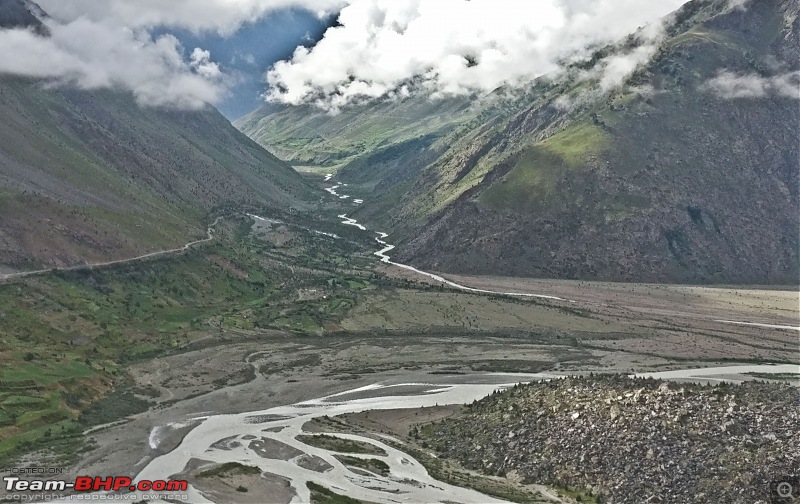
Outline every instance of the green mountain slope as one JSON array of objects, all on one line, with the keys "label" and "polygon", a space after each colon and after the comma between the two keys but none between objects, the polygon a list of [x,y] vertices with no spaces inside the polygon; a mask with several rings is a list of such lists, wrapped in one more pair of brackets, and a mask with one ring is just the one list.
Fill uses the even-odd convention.
[{"label": "green mountain slope", "polygon": [[[283,210],[308,206],[314,193],[291,167],[274,157],[237,130],[212,106],[195,111],[140,106],[129,93],[112,90],[85,91],[0,73],[0,265],[0,273],[126,258],[156,250],[178,247],[191,240],[205,236],[209,210],[224,205],[245,205],[269,206]],[[48,37],[47,14],[31,0],[0,0],[0,28],[26,28]]]},{"label": "green mountain slope", "polygon": [[428,143],[450,131],[457,125],[474,116],[475,112],[468,98],[457,98],[432,102],[425,98],[414,98],[401,101],[388,101],[349,107],[336,114],[331,114],[311,106],[286,106],[274,104],[266,104],[234,122],[236,127],[277,156],[295,165],[305,165],[335,169],[363,156],[396,144],[415,142],[422,138]]},{"label": "green mountain slope", "polygon": [[[353,216],[392,233],[399,260],[437,271],[546,277],[683,282],[798,282],[798,266],[798,134],[800,114],[797,99],[772,94],[757,98],[724,99],[706,85],[723,71],[769,78],[798,70],[798,0],[750,1],[742,9],[722,0],[693,0],[676,13],[652,61],[620,87],[600,94],[596,80],[581,73],[603,58],[630,49],[633,38],[598,51],[592,61],[573,66],[562,79],[538,82],[517,95],[500,90],[489,101],[472,105],[460,120],[434,133],[417,127],[418,135],[383,142],[369,142],[372,130],[354,136],[337,133],[348,124],[369,125],[381,120],[382,104],[346,110],[346,120],[314,115],[315,130],[328,128],[327,145],[360,145],[345,156],[339,179],[353,186],[347,193],[364,195],[367,203]],[[291,113],[284,111],[260,119],[260,143],[285,145],[306,139],[310,132],[299,122],[293,131],[283,122]],[[430,107],[418,109],[415,126],[451,118]],[[315,153],[315,146],[307,143],[301,148]],[[295,108],[293,114],[309,114]]]},{"label": "green mountain slope", "polygon": [[58,88],[48,89],[33,81],[6,76],[0,78],[0,209],[0,263],[11,269],[58,266],[103,259],[122,258],[145,251],[177,245],[205,234],[205,215],[210,208],[226,203],[269,205],[285,209],[302,204],[311,194],[296,172],[237,131],[214,108],[191,112],[140,107],[130,95],[111,91],[89,92]]},{"label": "green mountain slope", "polygon": [[[211,106],[198,112],[140,107],[130,95],[110,90],[91,92],[48,86],[35,81],[6,75],[0,77],[0,213],[0,270],[12,271],[121,258],[156,249],[180,245],[191,239],[205,235],[205,216],[210,208],[227,203],[268,205],[287,210],[293,206],[306,206],[312,192],[293,169],[244,136]],[[2,27],[23,26],[44,30],[30,10],[37,6],[26,2],[3,0]]]}]

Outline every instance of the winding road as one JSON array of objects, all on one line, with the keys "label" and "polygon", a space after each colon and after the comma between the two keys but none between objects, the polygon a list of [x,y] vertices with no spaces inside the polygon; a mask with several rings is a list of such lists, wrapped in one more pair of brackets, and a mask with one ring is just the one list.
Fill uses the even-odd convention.
[{"label": "winding road", "polygon": [[122,264],[186,252],[191,248],[197,245],[209,242],[214,239],[213,232],[213,228],[226,216],[221,216],[216,218],[214,222],[208,226],[206,238],[189,242],[178,248],[163,250],[144,254],[129,258],[96,263],[79,265],[67,267],[60,267],[21,272],[0,275],[0,282],[18,278],[22,278],[49,273],[55,271],[71,271],[90,270],[96,268]]}]

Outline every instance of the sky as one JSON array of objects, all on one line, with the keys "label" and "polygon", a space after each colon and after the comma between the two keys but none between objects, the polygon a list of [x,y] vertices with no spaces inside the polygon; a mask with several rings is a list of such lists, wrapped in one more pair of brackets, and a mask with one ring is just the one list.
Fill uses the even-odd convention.
[{"label": "sky", "polygon": [[0,29],[0,72],[32,76],[87,89],[110,87],[131,92],[143,106],[198,108],[211,102],[232,120],[266,100],[293,105],[310,103],[332,111],[358,101],[400,97],[420,93],[435,97],[475,92],[490,92],[500,86],[523,86],[541,75],[556,73],[563,63],[587,58],[596,47],[617,41],[638,29],[639,47],[599,63],[603,85],[611,88],[652,55],[661,34],[661,19],[679,7],[685,0],[370,0],[41,0],[37,3],[52,17],[46,21],[51,35],[46,38],[25,29]]},{"label": "sky", "polygon": [[312,45],[320,39],[330,23],[335,20],[335,16],[329,15],[321,17],[309,10],[294,8],[280,8],[255,21],[246,23],[232,34],[221,34],[215,30],[197,33],[188,28],[160,27],[152,31],[154,36],[173,34],[185,48],[201,48],[209,53],[209,57],[218,62],[223,72],[231,76],[226,94],[216,106],[227,117],[232,120],[242,116],[256,108],[264,101],[263,95],[266,91],[265,70],[276,62],[290,57],[298,45]]}]

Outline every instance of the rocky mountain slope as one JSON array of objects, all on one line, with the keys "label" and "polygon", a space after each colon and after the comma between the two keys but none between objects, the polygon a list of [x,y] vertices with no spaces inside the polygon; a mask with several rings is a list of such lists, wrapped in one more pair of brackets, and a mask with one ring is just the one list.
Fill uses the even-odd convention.
[{"label": "rocky mountain slope", "polygon": [[15,28],[19,27],[32,29],[41,34],[47,34],[46,26],[41,22],[47,15],[38,5],[28,0],[0,0],[0,29],[5,28]]},{"label": "rocky mountain slope", "polygon": [[[226,203],[268,205],[286,210],[306,205],[313,192],[292,169],[242,134],[211,106],[199,111],[140,107],[128,93],[107,90],[83,91],[8,75],[0,75],[0,207],[0,269],[8,271],[77,264],[82,262],[122,258],[152,250],[179,245],[194,237],[205,236],[205,217],[209,209]],[[18,9],[1,10],[0,25],[44,26],[25,16],[29,3],[17,1]]]},{"label": "rocky mountain slope", "polygon": [[471,405],[463,415],[434,425],[428,437],[430,444],[445,457],[456,459],[468,468],[480,470],[493,475],[520,477],[526,481],[587,489],[605,502],[638,504],[644,502],[679,503],[741,503],[768,502],[771,483],[795,472],[800,456],[796,441],[800,420],[796,406],[800,395],[794,387],[759,383],[710,387],[606,375],[558,380],[517,387],[504,393],[496,394]]},{"label": "rocky mountain slope", "polygon": [[[387,104],[350,110],[346,123],[364,125],[363,132],[349,132],[349,142],[364,153],[350,152],[338,178],[365,191],[367,204],[355,217],[392,229],[400,260],[437,271],[545,277],[680,282],[792,283],[800,276],[798,221],[800,210],[797,134],[800,118],[797,96],[767,90],[758,96],[727,95],[712,84],[735,76],[762,83],[780,79],[797,88],[800,21],[798,0],[771,0],[730,3],[726,0],[692,0],[672,17],[652,59],[621,85],[605,90],[600,89],[597,63],[635,47],[634,37],[597,51],[591,60],[572,66],[556,80],[541,80],[522,92],[497,91],[487,102],[471,106],[462,120],[430,137],[425,130],[410,138],[358,143],[374,131],[370,123]],[[286,111],[259,118],[258,142],[287,145],[307,137],[309,129],[287,130]],[[316,130],[331,124],[320,111],[313,119]],[[333,129],[324,141],[332,145],[345,138]],[[306,143],[307,161],[315,159],[316,146]],[[445,116],[431,109],[429,122]],[[413,124],[428,124],[420,115]]]}]

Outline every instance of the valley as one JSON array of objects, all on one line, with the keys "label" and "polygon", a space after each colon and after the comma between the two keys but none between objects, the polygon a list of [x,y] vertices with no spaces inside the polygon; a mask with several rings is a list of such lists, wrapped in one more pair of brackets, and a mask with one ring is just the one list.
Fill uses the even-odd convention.
[{"label": "valley", "polygon": [[[228,504],[604,503],[789,504],[779,489],[800,492],[800,190],[800,107],[800,0],[694,0],[622,37],[582,35],[617,25],[623,13],[582,26],[612,2],[554,2],[566,25],[521,30],[532,52],[519,52],[480,18],[483,51],[441,40],[445,67],[424,62],[440,48],[426,46],[410,72],[390,63],[391,85],[380,82],[378,71],[401,54],[379,54],[387,32],[395,52],[432,15],[419,5],[391,10],[388,3],[344,2],[335,11],[304,12],[326,26],[317,41],[309,35],[266,71],[244,47],[225,55],[216,54],[275,12],[263,2],[195,2],[192,13],[154,1],[125,12],[125,2],[50,2],[54,18],[30,0],[0,0],[0,44],[14,42],[0,66],[0,452],[0,474],[69,481],[82,476],[131,477],[130,483],[164,480],[186,481],[185,493],[73,489],[49,496],[7,486],[0,502],[118,500]],[[233,68],[257,70],[266,102],[239,119],[223,116],[216,107],[245,75],[229,73]],[[536,68],[520,78],[441,87],[444,78],[475,77],[509,58]],[[323,58],[325,71],[303,73],[353,28],[354,20],[365,23],[376,52],[366,58],[357,44]],[[506,12],[484,0],[447,4],[459,12]],[[581,41],[570,53],[539,37]],[[251,44],[277,45],[280,30]],[[53,51],[60,64],[39,65]],[[345,81],[325,82],[345,67]],[[37,58],[16,57],[37,48]]]},{"label": "valley", "polygon": [[[392,262],[386,239],[343,215],[354,204],[323,190],[336,181],[311,178],[326,198],[318,215],[275,215],[256,210],[219,219],[212,240],[171,257],[7,279],[0,292],[21,297],[31,308],[3,314],[19,347],[10,354],[20,371],[30,364],[46,370],[42,378],[19,372],[2,376],[7,391],[0,404],[13,423],[4,427],[6,465],[21,456],[25,463],[67,466],[70,475],[101,473],[139,474],[168,472],[192,481],[192,502],[249,502],[236,486],[270,492],[280,502],[307,502],[314,485],[369,502],[403,497],[408,502],[438,500],[437,493],[448,484],[475,489],[458,493],[460,502],[486,502],[486,493],[515,502],[575,502],[575,490],[481,477],[462,467],[440,468],[419,449],[392,442],[388,476],[357,472],[340,460],[342,455],[306,446],[293,438],[327,417],[376,409],[414,411],[415,420],[393,435],[400,443],[411,429],[460,410],[451,410],[429,419],[425,410],[467,403],[519,382],[590,373],[656,374],[673,380],[730,381],[786,376],[798,380],[796,291],[752,288],[726,288],[469,277],[446,277]],[[208,479],[197,475],[227,462],[259,467],[269,478],[251,478],[237,472]],[[289,452],[292,459],[253,458],[252,435]],[[388,442],[356,427],[334,424],[324,424],[321,431],[366,436],[369,443]],[[140,295],[114,300],[121,277]],[[26,398],[25,409],[41,403],[39,416],[19,415],[19,397]],[[30,339],[31,327],[49,327],[48,339]],[[118,335],[102,328],[113,319]],[[722,367],[705,373],[681,370]],[[111,294],[109,303],[91,292]],[[76,318],[58,316],[60,307]],[[318,472],[315,466],[336,468]]]},{"label": "valley", "polygon": [[800,70],[795,54],[800,51],[798,7],[796,0],[764,0],[741,10],[722,0],[688,2],[664,23],[663,38],[651,58],[620,84],[605,90],[599,81],[597,68],[620,59],[638,44],[637,34],[596,50],[588,60],[569,65],[555,76],[543,76],[521,89],[498,88],[479,100],[428,97],[425,93],[401,99],[381,98],[334,114],[311,107],[268,104],[233,123],[247,135],[312,174],[336,173],[336,180],[358,191],[364,202],[347,214],[369,228],[392,232],[394,261],[447,274],[669,284],[796,284],[800,274],[796,217],[800,212],[796,132],[800,119],[796,102],[796,80],[791,83],[792,93],[731,97],[709,90],[718,75],[769,75]]}]

